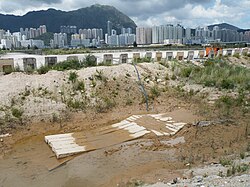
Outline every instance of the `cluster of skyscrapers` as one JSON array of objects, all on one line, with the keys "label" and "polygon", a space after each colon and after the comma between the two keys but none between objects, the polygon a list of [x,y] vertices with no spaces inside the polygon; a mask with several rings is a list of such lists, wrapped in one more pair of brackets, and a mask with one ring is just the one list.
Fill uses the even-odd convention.
[{"label": "cluster of skyscrapers", "polygon": [[79,34],[75,34],[71,35],[71,46],[75,47],[78,46],[84,46],[86,47],[95,46],[99,45],[102,40],[103,42],[103,29],[99,28],[101,29],[94,28],[92,29],[88,28],[90,29],[79,29]]},{"label": "cluster of skyscrapers", "polygon": [[113,25],[111,21],[107,21],[107,32],[105,35],[102,28],[95,28],[89,29],[91,28],[85,29],[87,28],[79,29],[77,33],[77,27],[75,26],[61,26],[60,29],[61,33],[55,33],[54,35],[54,39],[50,41],[51,47],[57,47],[61,48],[70,46],[71,47],[82,47],[80,46],[88,47],[92,47],[111,46],[115,47],[120,46],[126,46],[131,45],[135,42],[136,36],[132,32],[132,28],[126,28],[122,27],[118,35],[117,30],[113,29]]},{"label": "cluster of skyscrapers", "polygon": [[107,24],[107,33],[105,35],[105,44],[106,44],[113,47],[120,46],[125,46],[132,45],[135,41],[136,36],[132,32],[132,28],[126,28],[122,27],[119,35],[115,29],[113,29],[113,25],[111,21],[108,21]]},{"label": "cluster of skyscrapers", "polygon": [[189,28],[185,28],[179,24],[176,25],[168,24],[167,25],[148,27],[136,27],[136,40],[137,44],[145,45],[154,44],[205,44],[213,42],[241,42],[245,41],[246,42],[250,42],[249,31],[246,31],[245,33],[234,30],[226,29],[222,29],[216,26],[211,30],[207,27],[198,27],[195,29]]},{"label": "cluster of skyscrapers", "polygon": [[[60,33],[54,33],[54,37],[50,42],[50,47],[55,48],[82,47],[98,47],[109,46],[113,47],[130,46],[136,42],[139,45],[148,45],[155,44],[153,45],[172,44],[208,44],[214,42],[236,43],[239,42],[250,42],[250,31],[241,32],[216,26],[212,27],[198,27],[194,29],[190,28],[185,28],[180,24],[172,25],[174,24],[168,24],[159,26],[147,27],[136,27],[136,34],[134,34],[132,28],[126,28],[122,27],[118,31],[114,29],[112,22],[108,20],[106,29],[107,33],[104,33],[103,28],[84,28],[77,30],[77,27],[73,25],[63,26],[60,27]],[[45,48],[43,40],[36,40],[35,38],[47,32],[46,25],[42,25],[37,28],[20,28],[20,32],[9,33],[11,31],[0,30],[0,48],[5,48],[9,49],[27,47],[32,47]]]},{"label": "cluster of skyscrapers", "polygon": [[39,28],[24,28],[26,29],[20,28],[20,33],[22,37],[23,40],[36,38],[37,37],[47,32],[47,30],[46,25],[43,25],[39,26]]},{"label": "cluster of skyscrapers", "polygon": [[1,49],[6,48],[6,49],[19,48],[26,47],[24,48],[31,47],[43,48],[45,43],[41,40],[37,40],[33,39],[47,32],[47,29],[45,25],[42,25],[37,28],[24,28],[26,29],[20,28],[20,32],[16,32],[10,33],[10,31],[0,30],[0,47]]}]

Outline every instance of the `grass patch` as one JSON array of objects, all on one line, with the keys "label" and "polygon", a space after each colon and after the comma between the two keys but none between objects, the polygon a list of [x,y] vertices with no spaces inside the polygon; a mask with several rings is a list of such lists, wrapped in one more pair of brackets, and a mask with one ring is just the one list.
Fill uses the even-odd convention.
[{"label": "grass patch", "polygon": [[98,101],[96,107],[95,107],[97,112],[99,113],[103,113],[106,112],[111,109],[115,107],[116,105],[115,101],[107,97],[103,98],[102,100]]},{"label": "grass patch", "polygon": [[46,74],[48,71],[49,73],[50,67],[46,66],[41,66],[38,70],[37,68],[37,72],[41,75],[42,74]]},{"label": "grass patch", "polygon": [[67,104],[68,107],[73,109],[80,110],[78,109],[82,110],[86,109],[86,103],[85,102],[73,99],[69,99],[71,100],[68,100],[66,104]]},{"label": "grass patch", "polygon": [[58,63],[51,67],[51,69],[59,71],[72,70],[72,69],[77,70],[78,70],[84,67],[84,66],[83,62],[82,62],[78,60],[68,60]]},{"label": "grass patch", "polygon": [[174,64],[172,67],[174,72],[178,71],[177,72],[177,76],[179,76],[183,78],[188,78],[198,84],[201,84],[208,87],[216,87],[222,89],[229,89],[242,88],[245,90],[250,90],[250,70],[246,68],[240,66],[232,65],[222,61],[219,59],[215,60],[209,60],[205,61],[204,66],[205,67],[198,67],[190,65],[186,66],[182,66]]},{"label": "grass patch", "polygon": [[187,78],[191,75],[193,68],[191,67],[184,67],[186,68],[182,68],[180,73],[181,75],[181,77],[183,77]]},{"label": "grass patch", "polygon": [[240,158],[243,159],[245,158],[245,153],[243,152],[241,153],[240,154]]},{"label": "grass patch", "polygon": [[72,54],[77,54],[88,53],[91,51],[88,49],[81,48],[83,49],[43,49],[43,53],[46,55],[57,55]]},{"label": "grass patch", "polygon": [[75,86],[74,85],[75,90],[79,91],[83,91],[84,93],[85,89],[85,82],[83,81],[76,81]]},{"label": "grass patch", "polygon": [[108,79],[104,74],[103,71],[100,71],[96,70],[96,72],[94,76],[96,79],[102,81],[106,83]]},{"label": "grass patch", "polygon": [[152,99],[159,97],[161,94],[159,87],[155,85],[156,86],[153,86],[150,90],[150,95]]},{"label": "grass patch", "polygon": [[225,95],[225,96],[220,97],[215,103],[216,108],[218,108],[221,112],[223,114],[227,116],[228,116],[232,113],[233,109],[241,110],[243,114],[243,115],[249,112],[249,104],[250,100],[245,94],[245,92],[240,92],[239,90],[239,94],[238,97],[234,98],[235,97]]},{"label": "grass patch", "polygon": [[240,58],[240,54],[238,53],[236,54],[235,54],[232,56],[239,59]]},{"label": "grass patch", "polygon": [[232,164],[232,161],[228,159],[224,158],[221,158],[219,162],[222,166],[228,166]]}]

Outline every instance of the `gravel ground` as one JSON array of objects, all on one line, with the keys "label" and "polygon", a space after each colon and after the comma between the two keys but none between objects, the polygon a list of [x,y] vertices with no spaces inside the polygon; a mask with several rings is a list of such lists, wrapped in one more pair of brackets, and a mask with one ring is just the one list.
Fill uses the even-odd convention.
[{"label": "gravel ground", "polygon": [[146,185],[143,187],[169,187],[167,186],[176,187],[180,187],[184,186],[187,187],[249,187],[250,185],[250,174],[243,174],[245,175],[231,177],[223,178],[216,175],[209,176],[205,178],[201,176],[197,176],[191,179],[181,180],[178,181],[177,184],[165,183],[158,183],[151,185]]},{"label": "gravel ground", "polygon": [[[155,184],[150,185],[146,185],[143,187],[165,187],[169,186],[174,187],[184,187],[182,186],[189,187],[250,187],[250,173],[249,169],[246,173],[233,176],[229,177],[222,177],[220,176],[225,176],[227,175],[227,171],[230,166],[225,166],[225,167],[220,164],[213,164],[202,167],[199,167],[193,168],[189,170],[184,171],[184,175],[186,179],[175,179],[171,181],[161,182],[159,182]],[[237,159],[232,162],[237,165],[241,164],[245,164],[249,166],[250,166],[250,158],[249,156],[243,159]]]}]

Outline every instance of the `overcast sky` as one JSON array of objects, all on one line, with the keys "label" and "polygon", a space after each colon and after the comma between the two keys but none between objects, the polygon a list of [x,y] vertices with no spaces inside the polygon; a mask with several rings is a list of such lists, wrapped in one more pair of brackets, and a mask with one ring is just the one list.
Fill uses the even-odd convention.
[{"label": "overcast sky", "polygon": [[110,5],[114,6],[118,9],[132,18],[138,26],[148,26],[165,24],[170,23],[182,23],[183,26],[189,27],[204,26],[209,24],[225,22],[232,24],[241,28],[250,28],[250,0],[0,0],[0,13],[7,14],[23,15],[29,11],[52,8],[63,10],[74,10],[92,5],[96,3]]}]

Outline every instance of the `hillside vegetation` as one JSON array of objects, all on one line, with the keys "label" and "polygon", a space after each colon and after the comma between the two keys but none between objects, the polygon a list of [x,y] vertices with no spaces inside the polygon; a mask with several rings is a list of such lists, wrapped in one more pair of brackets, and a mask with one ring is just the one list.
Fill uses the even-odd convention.
[{"label": "hillside vegetation", "polygon": [[21,28],[36,28],[42,25],[46,25],[49,32],[53,32],[55,33],[60,32],[60,26],[65,25],[75,25],[78,29],[83,28],[103,28],[105,33],[107,28],[107,20],[112,21],[114,29],[120,30],[121,27],[129,27],[135,30],[136,25],[133,20],[132,20],[127,16],[115,8],[111,6],[101,5],[96,4],[89,7],[83,8],[77,10],[69,11],[68,12],[59,10],[51,9],[46,10],[36,11],[29,12],[23,16],[6,15],[0,14],[0,28],[11,31],[12,32],[17,31]]}]

